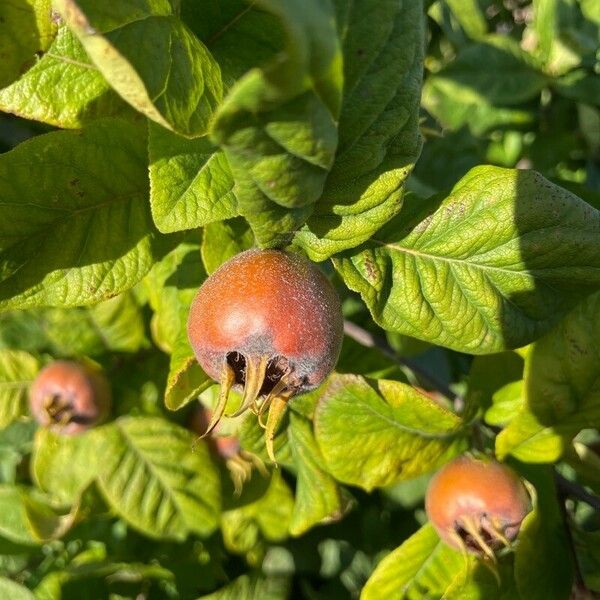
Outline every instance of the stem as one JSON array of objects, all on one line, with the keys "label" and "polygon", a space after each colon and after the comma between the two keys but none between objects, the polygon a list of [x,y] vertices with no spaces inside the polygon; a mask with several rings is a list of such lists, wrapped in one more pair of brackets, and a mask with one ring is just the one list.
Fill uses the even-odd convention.
[{"label": "stem", "polygon": [[584,488],[578,484],[567,479],[555,471],[555,477],[559,490],[564,494],[562,495],[570,496],[586,503],[590,506],[599,511],[600,511],[600,498],[590,493]]},{"label": "stem", "polygon": [[464,408],[464,399],[454,392],[443,382],[434,375],[410,359],[399,356],[383,337],[377,336],[352,322],[344,320],[344,333],[349,337],[361,345],[370,348],[374,348],[378,350],[389,359],[399,365],[410,369],[417,377],[452,401],[456,410],[459,412]]},{"label": "stem", "polygon": [[565,482],[571,483],[554,470],[555,482],[557,491],[559,506],[563,519],[564,528],[573,562],[575,579],[575,582],[577,586],[585,589],[584,581],[578,559],[572,532],[570,526],[570,519],[565,502],[568,496],[564,483]]}]

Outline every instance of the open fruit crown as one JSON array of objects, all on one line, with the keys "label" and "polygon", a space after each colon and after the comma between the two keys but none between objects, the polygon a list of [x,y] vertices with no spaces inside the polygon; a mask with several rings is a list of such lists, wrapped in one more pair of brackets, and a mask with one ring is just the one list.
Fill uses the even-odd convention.
[{"label": "open fruit crown", "polygon": [[266,431],[266,446],[269,457],[276,463],[273,447],[274,437],[290,398],[315,388],[324,380],[334,367],[340,352],[343,333],[343,320],[340,301],[330,282],[316,266],[301,256],[277,250],[248,250],[227,261],[202,284],[192,304],[188,321],[188,335],[198,361],[207,374],[220,383],[220,394],[205,436],[217,426],[224,413],[230,390],[236,386],[244,390],[240,407],[232,416],[238,416],[250,409],[258,417],[259,422]]}]

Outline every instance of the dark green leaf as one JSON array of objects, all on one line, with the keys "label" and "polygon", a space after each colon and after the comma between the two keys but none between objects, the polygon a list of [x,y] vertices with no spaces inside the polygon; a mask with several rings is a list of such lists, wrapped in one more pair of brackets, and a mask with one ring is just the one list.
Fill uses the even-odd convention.
[{"label": "dark green leaf", "polygon": [[550,597],[568,598],[573,582],[573,567],[566,530],[567,524],[564,519],[559,506],[551,468],[527,469],[528,480],[535,486],[537,493],[537,503],[533,510],[524,520],[521,529],[515,559],[515,575],[517,588],[522,598],[534,600],[545,600]]},{"label": "dark green leaf", "polygon": [[420,95],[424,40],[422,6],[420,1],[399,3],[392,0],[371,0],[368,5],[348,3],[338,26],[343,43],[344,63],[344,97],[339,124],[340,140],[335,162],[325,184],[323,194],[306,226],[296,236],[296,240],[313,260],[323,260],[335,253],[362,243],[400,210],[402,203],[402,186],[420,152],[421,140],[418,128],[418,106]]},{"label": "dark green leaf", "polygon": [[51,20],[51,0],[3,0],[0,7],[0,88],[9,84],[28,68],[35,61],[36,55],[47,49],[50,44],[55,33],[55,26]]},{"label": "dark green leaf", "polygon": [[277,3],[270,0],[261,0],[255,4],[279,18],[287,35],[285,52],[262,68],[252,69],[234,85],[220,107],[212,128],[212,138],[224,149],[235,178],[239,211],[251,224],[259,243],[264,246],[282,245],[298,227],[306,221],[323,190],[326,176],[332,165],[337,144],[336,120],[339,113],[342,89],[341,57],[330,0],[287,0]]}]

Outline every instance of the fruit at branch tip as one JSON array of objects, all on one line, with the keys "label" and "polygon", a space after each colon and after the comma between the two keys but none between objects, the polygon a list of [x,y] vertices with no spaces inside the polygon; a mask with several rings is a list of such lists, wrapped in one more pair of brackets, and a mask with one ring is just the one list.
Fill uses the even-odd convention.
[{"label": "fruit at branch tip", "polygon": [[[208,375],[221,384],[221,393],[205,435],[216,426],[224,412],[229,392],[233,387],[243,390],[242,404],[236,416],[250,408],[266,429],[266,443],[269,456],[274,462],[273,439],[289,398],[316,388],[334,368],[340,352],[343,333],[343,320],[339,298],[325,275],[313,264],[299,255],[277,250],[249,250],[238,255],[224,264],[208,278],[200,288],[192,304],[188,321],[188,335],[197,360]],[[261,418],[268,411],[266,425]]]},{"label": "fruit at branch tip", "polygon": [[494,561],[496,552],[503,547],[510,547],[517,536],[523,519],[530,510],[530,498],[522,481],[516,473],[507,466],[496,461],[464,455],[455,459],[441,468],[431,481],[426,494],[425,503],[427,515],[440,536],[448,545],[486,558]]},{"label": "fruit at branch tip", "polygon": [[109,415],[111,404],[111,393],[107,380],[101,372],[89,365],[72,361],[56,360],[41,370],[31,386],[29,396],[31,413],[40,425],[63,435],[74,435],[82,433],[102,422]]}]

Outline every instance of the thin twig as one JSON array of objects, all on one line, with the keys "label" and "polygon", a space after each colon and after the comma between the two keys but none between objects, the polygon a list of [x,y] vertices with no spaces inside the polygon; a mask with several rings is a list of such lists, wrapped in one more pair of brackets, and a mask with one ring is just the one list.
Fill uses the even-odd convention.
[{"label": "thin twig", "polygon": [[463,399],[449,388],[446,384],[415,362],[407,358],[398,355],[385,339],[375,335],[352,322],[344,320],[344,333],[361,345],[366,347],[373,348],[378,350],[389,359],[399,365],[407,368],[412,371],[415,375],[425,383],[429,385],[452,401],[456,410],[460,410],[464,405]]},{"label": "thin twig", "polygon": [[555,473],[557,484],[560,490],[564,492],[567,495],[582,501],[600,512],[600,498],[590,493],[584,488],[578,484],[569,480],[560,474],[559,473]]},{"label": "thin twig", "polygon": [[555,470],[554,473],[559,506],[563,520],[565,532],[573,562],[575,581],[576,585],[580,587],[585,587],[583,575],[579,563],[572,531],[570,525],[570,517],[567,510],[565,502],[569,494],[566,489],[564,482],[571,483],[563,477]]}]

